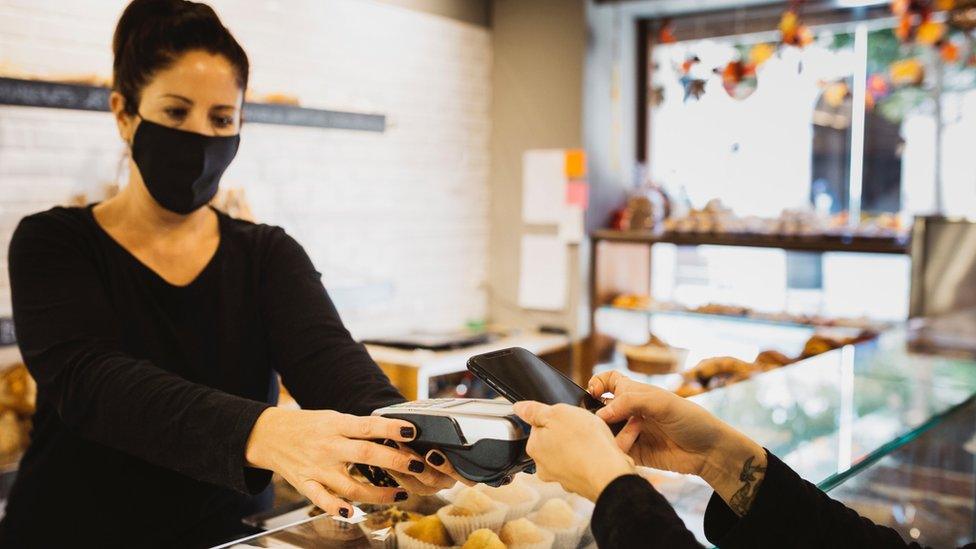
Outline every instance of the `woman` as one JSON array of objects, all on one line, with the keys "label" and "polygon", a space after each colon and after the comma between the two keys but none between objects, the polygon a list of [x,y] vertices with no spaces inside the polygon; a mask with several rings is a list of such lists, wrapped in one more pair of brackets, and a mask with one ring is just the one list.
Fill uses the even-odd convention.
[{"label": "woman", "polygon": [[[704,530],[709,541],[720,547],[845,547],[872,548],[921,547],[916,543],[906,544],[894,530],[874,524],[805,481],[764,448],[695,404],[662,389],[638,383],[612,371],[592,378],[588,389],[595,397],[610,392],[615,397],[595,415],[566,405],[548,406],[535,402],[516,403],[516,413],[533,426],[527,452],[535,459],[541,479],[559,481],[563,487],[596,502],[591,526],[600,548],[701,548],[668,503],[649,483],[636,474],[636,465],[700,476],[715,490],[704,516]],[[606,424],[627,420],[625,428],[614,438]]]},{"label": "woman", "polygon": [[[39,388],[33,433],[0,527],[0,545],[5,547],[122,546],[205,546],[241,533],[240,517],[259,510],[274,471],[329,514],[350,515],[350,501],[386,503],[405,499],[407,490],[428,493],[453,484],[442,456],[426,456],[442,466],[428,468],[418,455],[372,442],[377,439],[408,441],[416,434],[408,422],[358,416],[403,399],[362,348],[350,338],[304,249],[280,228],[234,220],[208,207],[222,174],[236,154],[249,64],[245,53],[209,6],[182,0],[134,0],[123,13],[114,34],[114,88],[109,102],[121,137],[131,149],[129,182],[115,198],[85,208],[56,208],[24,218],[13,235],[9,255],[15,321],[22,355]],[[403,488],[376,487],[357,481],[347,473],[351,462],[389,469]],[[276,409],[276,372],[304,410]]]}]

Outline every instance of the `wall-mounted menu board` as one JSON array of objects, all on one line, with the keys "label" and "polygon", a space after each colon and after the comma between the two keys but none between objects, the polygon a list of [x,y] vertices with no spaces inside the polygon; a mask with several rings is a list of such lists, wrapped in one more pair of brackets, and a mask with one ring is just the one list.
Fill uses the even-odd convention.
[{"label": "wall-mounted menu board", "polygon": [[[0,105],[10,105],[95,111],[108,111],[109,90],[104,87],[0,77]],[[285,105],[257,103],[245,103],[243,118],[248,123],[286,125],[377,132],[384,132],[386,127],[386,115],[315,109]]]}]

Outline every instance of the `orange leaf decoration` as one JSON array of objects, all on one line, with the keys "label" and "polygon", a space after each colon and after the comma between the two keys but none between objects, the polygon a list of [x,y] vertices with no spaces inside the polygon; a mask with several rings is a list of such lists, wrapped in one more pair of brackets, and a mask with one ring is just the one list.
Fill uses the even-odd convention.
[{"label": "orange leaf decoration", "polygon": [[894,63],[890,66],[889,71],[892,83],[896,85],[920,85],[924,79],[924,67],[920,61],[916,59],[906,59]]},{"label": "orange leaf decoration", "polygon": [[926,21],[921,24],[916,31],[916,42],[920,44],[929,45],[933,45],[943,38],[946,31],[946,28],[944,24],[932,21]]},{"label": "orange leaf decoration", "polygon": [[960,60],[960,48],[954,43],[946,41],[941,46],[939,49],[940,56],[945,63],[954,63]]},{"label": "orange leaf decoration", "polygon": [[775,52],[775,48],[772,44],[764,43],[754,45],[750,50],[749,57],[749,63],[755,67],[760,66],[773,56]]}]

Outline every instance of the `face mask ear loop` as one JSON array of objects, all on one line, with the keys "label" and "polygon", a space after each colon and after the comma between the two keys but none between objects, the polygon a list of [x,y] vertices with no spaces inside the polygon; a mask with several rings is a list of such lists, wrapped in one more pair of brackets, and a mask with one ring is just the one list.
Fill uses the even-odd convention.
[{"label": "face mask ear loop", "polygon": [[[134,143],[135,133],[134,129],[130,138],[123,141],[127,145],[119,159],[117,166],[115,179],[117,188],[121,190],[127,183],[128,178],[122,179],[129,167],[129,160],[132,159],[132,148]],[[140,122],[144,120],[140,113],[136,112],[133,116],[139,118]]]}]

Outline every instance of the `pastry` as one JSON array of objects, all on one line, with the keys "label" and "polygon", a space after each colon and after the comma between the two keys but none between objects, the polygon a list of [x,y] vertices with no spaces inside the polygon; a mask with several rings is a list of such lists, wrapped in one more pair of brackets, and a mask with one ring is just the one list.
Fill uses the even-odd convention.
[{"label": "pastry", "polygon": [[454,547],[450,535],[438,517],[431,515],[415,521],[397,523],[396,527],[398,546],[404,549],[428,549],[442,547]]},{"label": "pastry", "polygon": [[468,489],[460,492],[455,500],[450,514],[457,516],[466,516],[483,514],[490,511],[493,507],[492,498],[483,492],[477,489]]},{"label": "pastry", "polygon": [[554,498],[545,502],[535,514],[532,521],[539,526],[555,528],[568,528],[574,526],[578,521],[578,517],[566,501],[558,498]]},{"label": "pastry", "polygon": [[508,506],[493,499],[481,491],[474,488],[465,488],[458,493],[453,503],[440,508],[436,514],[456,543],[463,543],[475,531],[481,529],[489,529],[497,532],[504,523],[508,510]]},{"label": "pastry", "polygon": [[522,518],[506,523],[502,528],[499,536],[502,542],[506,544],[510,549],[518,548],[519,549],[539,549],[552,547],[554,540],[554,535],[550,532],[538,526],[526,518]]},{"label": "pastry", "polygon": [[501,541],[498,535],[494,532],[488,529],[481,529],[473,532],[463,544],[462,549],[507,549],[505,544]]},{"label": "pastry", "polygon": [[755,364],[759,365],[768,366],[761,368],[764,370],[784,366],[793,362],[793,359],[780,352],[773,350],[767,350],[758,354],[754,361]]},{"label": "pastry", "polygon": [[554,536],[554,548],[559,549],[575,549],[578,545],[586,526],[585,521],[573,509],[568,502],[562,499],[554,498],[545,502],[539,510],[528,517],[535,524],[551,532]]},{"label": "pastry", "polygon": [[647,342],[640,346],[628,345],[622,343],[618,344],[618,350],[627,358],[627,366],[629,370],[648,375],[661,375],[675,372],[681,365],[683,357],[682,351],[672,347],[653,334],[650,334]]},{"label": "pastry", "polygon": [[531,487],[527,486],[523,483],[512,483],[507,485],[494,488],[482,484],[477,486],[476,489],[484,493],[494,500],[505,504],[508,508],[505,520],[508,521],[524,517],[536,507],[540,499],[539,493]]}]

